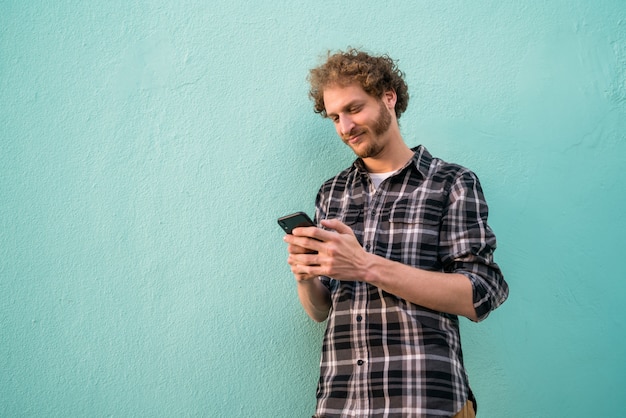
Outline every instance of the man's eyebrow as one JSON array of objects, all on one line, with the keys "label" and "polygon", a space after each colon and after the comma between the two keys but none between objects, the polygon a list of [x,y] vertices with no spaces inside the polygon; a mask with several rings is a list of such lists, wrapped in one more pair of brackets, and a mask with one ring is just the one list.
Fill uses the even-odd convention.
[{"label": "man's eyebrow", "polygon": [[[342,107],[338,110],[340,111],[344,111],[348,110],[353,107],[356,106],[362,105],[363,101],[360,99],[356,99],[347,103]],[[337,114],[333,112],[334,113],[327,113],[327,117],[337,116]]]}]

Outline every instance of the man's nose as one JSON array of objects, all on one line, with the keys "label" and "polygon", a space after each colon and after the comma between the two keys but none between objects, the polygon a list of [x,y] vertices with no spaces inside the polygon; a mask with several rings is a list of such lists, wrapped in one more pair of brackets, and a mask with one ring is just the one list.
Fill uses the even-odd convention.
[{"label": "man's nose", "polygon": [[350,134],[354,126],[354,122],[352,120],[349,116],[342,116],[344,115],[340,116],[339,121],[340,132],[342,135],[346,135]]}]

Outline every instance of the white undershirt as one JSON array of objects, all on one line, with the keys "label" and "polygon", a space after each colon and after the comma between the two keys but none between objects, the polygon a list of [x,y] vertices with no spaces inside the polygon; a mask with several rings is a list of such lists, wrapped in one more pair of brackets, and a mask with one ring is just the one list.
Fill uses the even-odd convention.
[{"label": "white undershirt", "polygon": [[376,189],[377,188],[378,188],[381,183],[390,176],[396,172],[394,171],[390,171],[392,172],[378,173],[369,173],[369,175]]}]

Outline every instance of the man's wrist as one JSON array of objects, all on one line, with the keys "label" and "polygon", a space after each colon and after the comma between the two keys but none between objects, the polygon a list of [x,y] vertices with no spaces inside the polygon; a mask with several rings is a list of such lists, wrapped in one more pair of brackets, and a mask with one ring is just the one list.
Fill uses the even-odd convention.
[{"label": "man's wrist", "polygon": [[377,267],[376,267],[378,260],[380,257],[374,254],[370,253],[365,253],[364,259],[360,266],[361,273],[360,274],[361,280],[367,283],[377,286],[379,285],[379,277]]},{"label": "man's wrist", "polygon": [[298,285],[310,285],[315,284],[314,281],[319,279],[319,276],[312,276],[314,277],[304,278],[296,278],[296,281]]}]

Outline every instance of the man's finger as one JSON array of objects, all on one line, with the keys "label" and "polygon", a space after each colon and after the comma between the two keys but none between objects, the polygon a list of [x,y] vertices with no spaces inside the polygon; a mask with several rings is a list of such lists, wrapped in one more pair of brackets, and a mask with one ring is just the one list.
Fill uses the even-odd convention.
[{"label": "man's finger", "polygon": [[325,219],[327,220],[322,220],[321,222],[323,226],[329,229],[335,230],[337,232],[341,234],[349,234],[353,235],[353,232],[351,228],[342,222],[337,219]]}]

